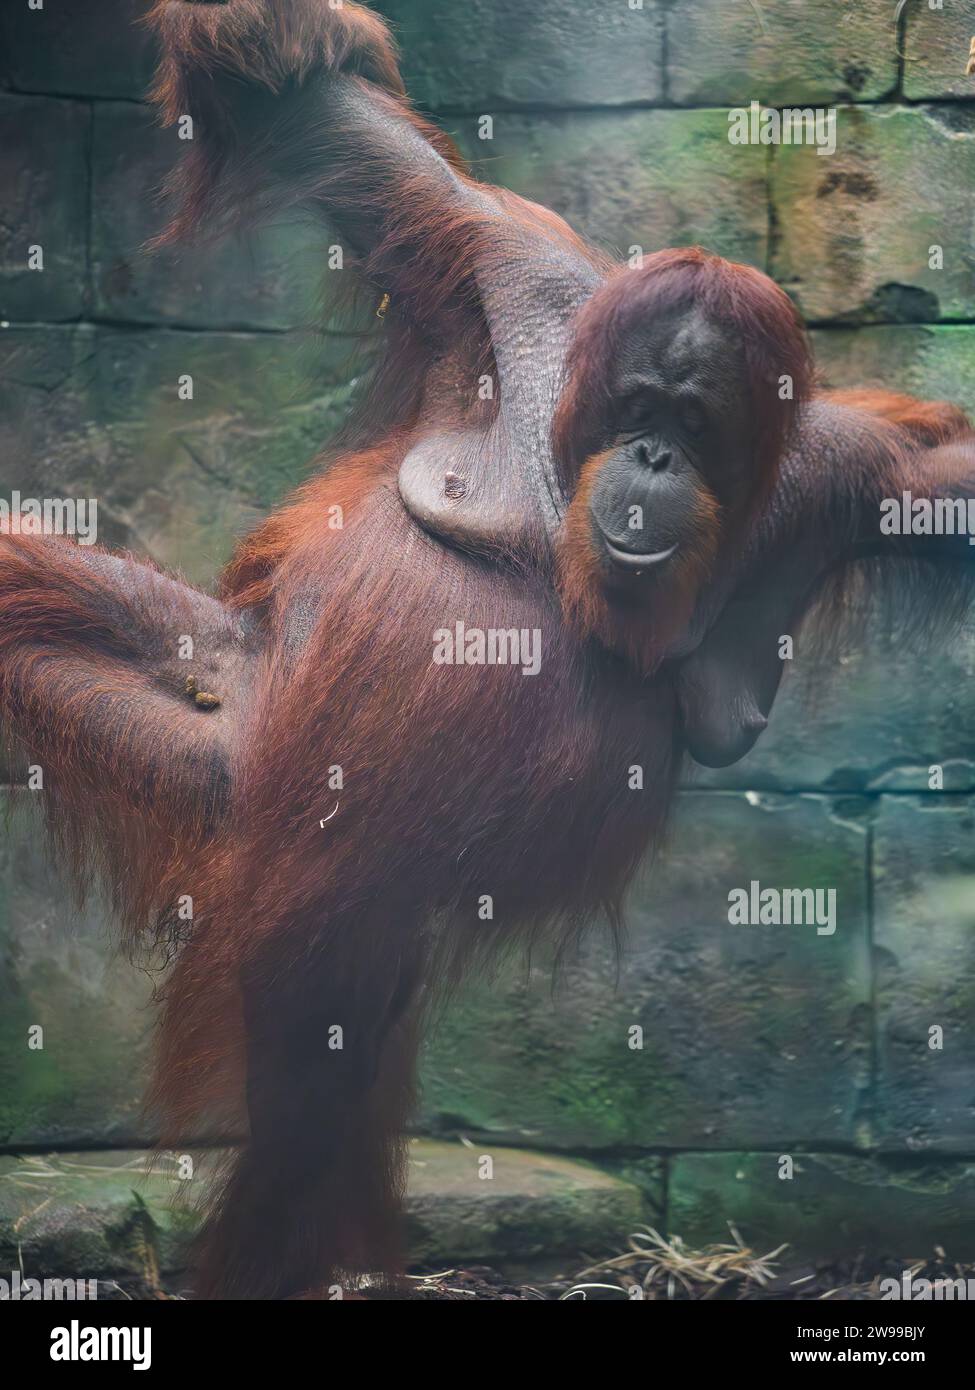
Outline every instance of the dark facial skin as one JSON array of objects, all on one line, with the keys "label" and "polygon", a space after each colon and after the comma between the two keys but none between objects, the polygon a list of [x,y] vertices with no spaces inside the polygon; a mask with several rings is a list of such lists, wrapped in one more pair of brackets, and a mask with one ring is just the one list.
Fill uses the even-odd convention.
[{"label": "dark facial skin", "polygon": [[599,470],[590,499],[594,538],[603,556],[609,585],[628,587],[628,580],[652,576],[663,581],[682,553],[700,544],[700,527],[734,510],[749,492],[751,459],[744,372],[738,345],[730,335],[695,308],[679,315],[647,323],[628,336],[617,363],[613,390],[611,453]]}]

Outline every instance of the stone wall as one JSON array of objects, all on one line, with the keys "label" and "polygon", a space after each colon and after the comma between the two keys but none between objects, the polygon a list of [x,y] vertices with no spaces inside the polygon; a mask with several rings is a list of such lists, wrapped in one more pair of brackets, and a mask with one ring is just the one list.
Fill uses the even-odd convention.
[{"label": "stone wall", "polygon": [[[427,1053],[422,1121],[426,1133],[584,1154],[641,1185],[654,1218],[692,1240],[722,1238],[729,1218],[749,1237],[833,1252],[862,1243],[914,1256],[940,1241],[952,1256],[975,1258],[975,730],[969,717],[975,646],[970,635],[930,647],[895,627],[890,639],[852,643],[826,662],[800,644],[769,730],[752,756],[726,773],[700,776],[682,795],[670,846],[633,892],[619,981],[609,941],[599,936],[565,966],[553,997],[546,961],[512,965],[459,1000]],[[825,377],[836,386],[878,382],[975,407],[975,80],[963,77],[973,19],[969,0],[910,0],[895,25],[893,0],[644,0],[389,0],[384,8],[400,29],[410,90],[458,139],[484,176],[558,208],[584,233],[616,251],[695,241],[773,272],[808,316]],[[301,223],[277,226],[252,241],[147,258],[141,245],[161,222],[152,194],[180,150],[174,134],[154,126],[141,99],[152,60],[148,38],[129,24],[137,3],[4,0],[0,39],[0,494],[97,496],[102,542],[132,547],[207,583],[239,533],[296,482],[341,419],[356,384],[349,333],[316,330],[329,311],[320,235]],[[76,908],[44,864],[26,790],[11,770],[4,796],[11,814],[0,848],[0,1151],[140,1145],[138,1102],[150,1019],[146,978],[110,958],[99,905]],[[837,151],[729,145],[727,110],[752,102],[838,107]],[[727,891],[755,878],[765,885],[837,889],[838,930],[828,937],[808,927],[729,927]],[[44,273],[27,270],[27,246],[44,245]],[[25,1050],[26,1029],[43,1024],[44,1050]],[[190,372],[196,399],[178,401],[175,380]],[[944,767],[944,792],[929,791],[930,765]],[[493,116],[493,139],[477,138],[481,116]],[[780,1179],[782,1155],[795,1158],[793,1180]],[[943,247],[943,269],[930,269],[931,246]]]}]

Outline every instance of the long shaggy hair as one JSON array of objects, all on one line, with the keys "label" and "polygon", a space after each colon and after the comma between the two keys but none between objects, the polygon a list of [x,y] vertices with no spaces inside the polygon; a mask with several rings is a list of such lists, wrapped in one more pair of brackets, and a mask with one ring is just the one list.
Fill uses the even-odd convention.
[{"label": "long shaggy hair", "polygon": [[[452,147],[408,109],[385,27],[351,0],[335,9],[320,0],[235,0],[227,6],[159,2],[151,12],[165,48],[156,95],[167,116],[191,114],[196,124],[174,232],[265,210],[285,193],[382,223],[383,233],[359,267],[371,284],[394,295],[377,379],[331,463],[241,544],[221,580],[221,603],[123,558],[24,537],[0,536],[0,713],[44,764],[54,830],[81,876],[102,868],[132,929],[171,937],[177,959],[162,988],[163,1016],[151,1100],[165,1143],[248,1133],[212,1203],[200,1253],[200,1293],[235,1298],[283,1297],[401,1267],[398,1215],[405,1177],[403,1140],[422,1025],[465,970],[542,931],[567,944],[598,910],[611,913],[646,846],[660,839],[682,752],[673,676],[645,674],[594,640],[559,595],[549,539],[531,534],[521,552],[491,559],[447,547],[424,532],[402,505],[396,477],[420,419],[422,394],[434,370],[470,370],[492,356],[484,283],[543,235],[599,273],[603,264],[552,213],[474,185]],[[795,402],[807,394],[806,367],[792,306],[763,277],[694,252],[674,252],[610,281],[581,313],[555,440],[573,485],[597,443],[608,356],[632,319],[692,300],[739,327],[756,393],[775,375],[792,374]],[[437,635],[455,627],[539,633],[543,660],[533,676],[512,665],[462,667],[433,661]],[[755,446],[766,480],[786,439],[789,413],[755,400]],[[397,167],[390,127],[441,155],[437,191]],[[222,703],[205,714],[185,695],[176,643],[195,633],[200,675]],[[861,410],[858,416],[897,460],[931,419],[879,420]],[[328,93],[339,72],[346,102],[360,103],[355,135]],[[193,902],[190,932],[176,926],[178,901]],[[632,767],[643,769],[643,791],[629,790]],[[456,185],[478,196],[449,203]]]}]

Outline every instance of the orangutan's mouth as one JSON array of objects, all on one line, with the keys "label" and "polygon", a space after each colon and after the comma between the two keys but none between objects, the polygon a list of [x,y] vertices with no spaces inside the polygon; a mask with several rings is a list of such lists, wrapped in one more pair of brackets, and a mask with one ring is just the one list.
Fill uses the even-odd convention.
[{"label": "orangutan's mouth", "polygon": [[619,547],[607,539],[604,539],[606,553],[615,567],[636,575],[654,570],[666,564],[677,551],[680,546],[676,542],[666,549],[650,553],[627,550]]}]

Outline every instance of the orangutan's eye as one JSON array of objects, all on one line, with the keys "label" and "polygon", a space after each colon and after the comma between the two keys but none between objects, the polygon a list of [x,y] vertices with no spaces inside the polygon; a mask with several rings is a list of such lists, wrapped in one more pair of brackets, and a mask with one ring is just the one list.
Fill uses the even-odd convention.
[{"label": "orangutan's eye", "polygon": [[706,424],[706,415],[704,409],[697,401],[689,400],[681,404],[679,415],[681,426],[692,436],[700,435],[703,431]]},{"label": "orangutan's eye", "polygon": [[636,436],[646,432],[652,427],[657,410],[656,402],[652,396],[644,391],[634,391],[622,399],[619,408],[617,420],[618,432],[620,436]]}]

